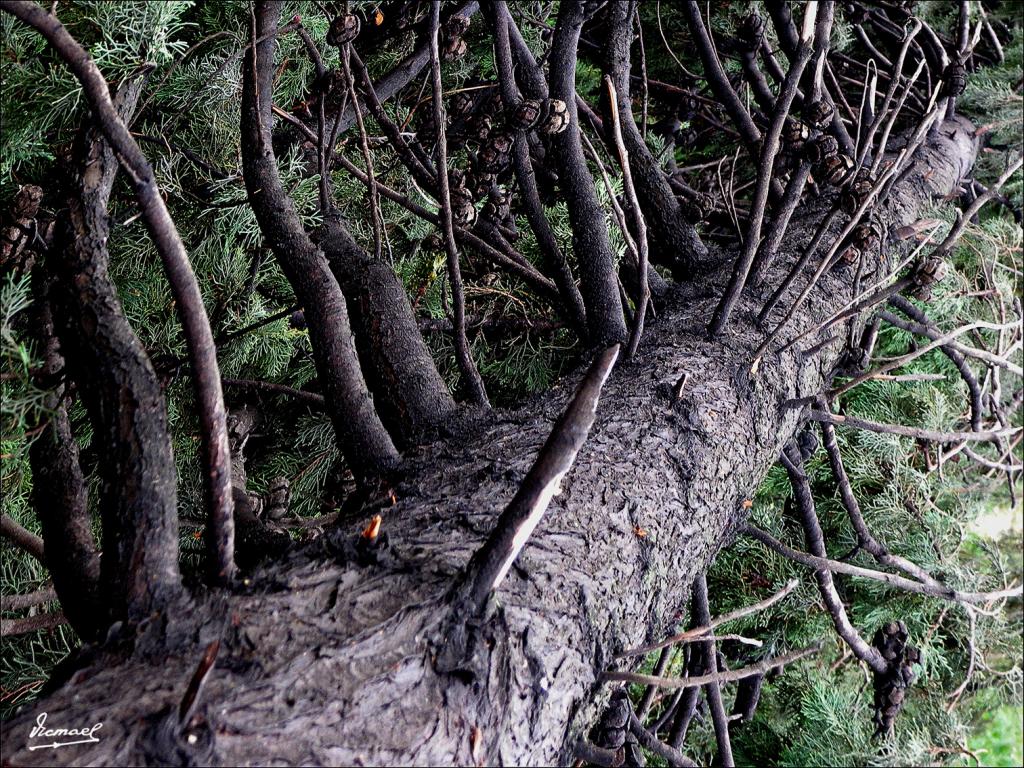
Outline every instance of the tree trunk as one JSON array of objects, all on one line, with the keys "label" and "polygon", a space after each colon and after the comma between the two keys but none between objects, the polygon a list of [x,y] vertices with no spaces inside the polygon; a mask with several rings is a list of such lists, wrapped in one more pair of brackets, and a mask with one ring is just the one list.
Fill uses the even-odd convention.
[{"label": "tree trunk", "polygon": [[[598,681],[617,651],[660,638],[673,625],[695,575],[703,572],[747,515],[744,505],[802,421],[802,411],[784,403],[821,392],[843,348],[839,340],[806,357],[797,348],[765,356],[755,377],[748,374],[752,353],[764,336],[752,323],[765,297],[800,253],[793,247],[781,253],[762,293],[750,292],[739,301],[729,333],[710,341],[705,330],[726,275],[703,291],[676,287],[632,363],[621,362],[605,386],[592,432],[549,509],[498,592],[494,613],[479,623],[476,653],[460,674],[441,674],[432,664],[453,609],[455,580],[512,495],[573,389],[565,384],[514,413],[495,414],[472,435],[423,447],[411,456],[393,507],[367,508],[342,523],[332,546],[327,537],[253,573],[243,590],[198,596],[191,611],[139,626],[131,651],[116,643],[85,654],[64,686],[4,726],[5,753],[11,764],[180,762],[190,760],[231,764],[566,764],[598,713],[609,689]],[[880,210],[880,232],[910,222],[932,196],[953,190],[975,161],[972,127],[960,121],[943,125],[919,155],[917,166]],[[828,273],[788,327],[793,334],[814,326],[852,298],[852,267]],[[208,644],[218,638],[221,648],[194,715],[168,739],[167,727]],[[102,723],[97,743],[28,752],[30,729],[43,711],[49,728],[80,728]],[[806,206],[787,240],[803,244],[831,201],[825,194]],[[354,544],[367,519],[378,512],[391,545],[371,552]],[[900,260],[901,244],[883,243],[878,278]],[[676,383],[687,373],[688,381],[678,397]]]}]

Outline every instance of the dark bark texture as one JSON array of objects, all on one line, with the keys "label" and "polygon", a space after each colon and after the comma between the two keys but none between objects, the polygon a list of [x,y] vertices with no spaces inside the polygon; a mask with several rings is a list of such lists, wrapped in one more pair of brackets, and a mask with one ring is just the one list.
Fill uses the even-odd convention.
[{"label": "dark bark texture", "polygon": [[[708,271],[708,250],[700,240],[692,224],[687,222],[658,162],[651,152],[634,120],[630,93],[631,49],[636,2],[618,2],[611,7],[604,70],[611,78],[616,90],[622,137],[628,151],[641,205],[653,236],[652,260],[669,265],[680,280],[690,279],[696,273]],[[605,126],[609,124],[611,108],[605,107]],[[602,97],[607,103],[607,93]]]},{"label": "dark bark texture", "polygon": [[[51,414],[43,434],[29,447],[33,477],[32,500],[45,542],[44,559],[65,614],[80,637],[93,641],[106,626],[99,589],[100,559],[93,533],[85,481],[79,461],[79,452],[64,402],[65,386],[47,396],[46,407]],[[58,376],[65,366],[55,334],[48,298],[48,280],[42,279],[44,285],[39,292],[40,307],[37,332],[44,346],[44,376]]]},{"label": "dark bark texture", "polygon": [[390,433],[406,444],[417,435],[439,429],[453,415],[455,404],[424,341],[403,286],[388,263],[375,260],[353,240],[348,232],[333,215],[326,219],[318,242],[346,298],[355,334],[356,345],[371,391],[382,404],[381,416]]},{"label": "dark bark texture", "polygon": [[250,201],[266,241],[274,253],[306,312],[313,354],[340,447],[358,477],[371,478],[393,469],[399,463],[399,456],[375,409],[358,360],[344,295],[321,250],[316,247],[303,227],[293,202],[286,192],[278,175],[271,139],[271,96],[274,66],[275,32],[281,8],[279,3],[266,3],[257,8],[254,36],[263,41],[256,45],[255,56],[245,56],[242,96],[242,149],[243,173]]},{"label": "dark bark texture", "polygon": [[[72,183],[66,216],[58,222],[56,247],[50,262],[55,275],[51,298],[69,374],[79,385],[101,452],[99,506],[103,524],[100,588],[107,615],[93,620],[141,619],[177,600],[181,587],[177,556],[178,522],[176,503],[176,476],[162,388],[147,353],[125,318],[108,267],[107,243],[109,224],[106,205],[118,166],[111,149],[93,129],[82,133],[75,154],[78,176]],[[141,91],[141,81],[124,85],[115,99],[120,114],[131,114]],[[66,426],[58,413],[53,427],[59,430]],[[70,506],[64,514],[78,515]]]},{"label": "dark bark texture", "polygon": [[[496,414],[460,440],[430,444],[412,454],[393,507],[368,509],[342,529],[333,549],[322,540],[254,573],[245,591],[211,593],[160,633],[155,625],[143,627],[130,651],[111,646],[87,654],[66,685],[4,726],[5,749],[11,764],[46,764],[54,755],[27,751],[27,735],[39,711],[49,713],[48,725],[68,727],[104,722],[100,743],[62,749],[60,760],[88,764],[120,764],[173,759],[153,750],[154,714],[177,706],[208,643],[220,639],[220,654],[201,694],[204,729],[191,745],[179,739],[176,754],[226,764],[569,764],[573,747],[594,722],[610,688],[599,681],[617,651],[660,638],[687,598],[690,585],[745,520],[744,505],[804,418],[784,401],[821,392],[842,350],[835,343],[808,357],[796,349],[766,355],[755,378],[748,377],[751,354],[762,338],[752,323],[764,294],[751,290],[738,304],[726,338],[709,341],[704,331],[725,275],[717,277],[718,289],[675,289],[645,337],[636,363],[621,362],[605,385],[594,426],[556,498],[496,595],[493,615],[479,623],[476,653],[458,675],[440,674],[433,665],[455,602],[452,587],[521,481],[573,389],[565,384],[516,413]],[[975,147],[969,125],[960,122],[943,125],[879,215],[884,228],[911,222],[922,204],[952,189],[973,165]],[[793,333],[813,326],[852,297],[851,271],[829,273],[790,325]],[[371,514],[379,512],[391,545],[370,553],[350,545]],[[791,241],[804,242],[831,201],[826,195],[801,210]],[[789,247],[766,277],[776,285],[800,250]],[[898,262],[896,243],[886,246],[888,266]],[[673,387],[685,372],[690,380],[678,398]]]}]

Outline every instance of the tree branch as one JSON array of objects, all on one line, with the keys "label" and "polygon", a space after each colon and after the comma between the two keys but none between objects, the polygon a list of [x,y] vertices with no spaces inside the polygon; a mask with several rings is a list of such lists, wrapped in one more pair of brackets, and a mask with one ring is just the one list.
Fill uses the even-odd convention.
[{"label": "tree branch", "polygon": [[[857,658],[867,663],[876,674],[885,674],[889,666],[877,649],[873,648],[860,634],[849,619],[842,601],[835,587],[831,572],[825,569],[816,571],[814,575],[824,605],[831,618],[836,631],[852,651]],[[792,444],[783,452],[782,459],[792,487],[799,519],[804,532],[807,547],[811,554],[819,558],[827,557],[824,538],[816,513],[809,481],[802,469],[803,461],[800,451]]]},{"label": "tree branch", "polygon": [[[767,204],[770,183],[774,178],[774,168],[776,156],[780,148],[781,133],[803,72],[811,57],[812,50],[810,30],[815,21],[818,7],[815,1],[806,6],[804,24],[805,34],[781,88],[769,126],[760,150],[755,189],[752,201],[747,233],[743,240],[742,252],[734,267],[731,278],[709,324],[709,335],[713,337],[719,335],[727,325],[732,311],[744,288],[761,239],[761,230]],[[822,36],[828,41],[831,24]]]},{"label": "tree branch", "polygon": [[[605,142],[622,157],[625,152],[636,179],[634,196],[640,198],[634,219],[639,222],[641,205],[643,214],[650,227],[654,259],[667,265],[678,279],[693,279],[694,274],[708,270],[708,250],[691,223],[687,221],[660,165],[649,149],[633,117],[631,93],[631,45],[633,37],[633,20],[636,3],[631,1],[611,3],[607,19],[608,33],[602,64],[605,76],[612,84],[608,99],[602,99],[605,118]],[[632,176],[626,184],[628,189],[634,182]]]},{"label": "tree branch", "polygon": [[442,98],[443,90],[440,66],[439,46],[440,0],[432,0],[431,6],[430,49],[430,62],[434,117],[437,133],[436,145],[441,229],[444,239],[447,261],[449,281],[452,291],[453,333],[456,356],[464,383],[474,403],[487,407],[489,403],[483,382],[473,360],[466,335],[465,322],[465,297],[458,254],[453,231],[447,160],[446,119]]},{"label": "tree branch", "polygon": [[302,226],[293,202],[285,191],[278,174],[270,133],[275,38],[274,34],[281,9],[280,2],[260,2],[257,8],[253,40],[268,36],[255,46],[254,55],[245,59],[242,96],[242,145],[243,173],[250,201],[266,241],[275,254],[306,312],[310,337],[319,378],[323,386],[325,399],[341,449],[357,476],[364,480],[389,472],[398,465],[399,456],[373,405],[355,351],[344,296],[321,251],[317,249]]},{"label": "tree branch", "polygon": [[582,295],[586,309],[590,340],[593,345],[604,345],[625,341],[627,334],[604,213],[597,199],[594,179],[587,166],[582,146],[575,85],[576,60],[580,35],[585,17],[583,0],[569,0],[560,4],[556,26],[553,35],[549,73],[551,97],[565,103],[569,123],[568,128],[553,137],[552,142],[559,175],[559,182],[566,199],[573,236],[573,245],[580,271]]},{"label": "tree branch", "polygon": [[46,564],[43,539],[27,530],[8,515],[4,514],[0,518],[0,534],[13,544],[29,554],[45,566]]},{"label": "tree branch", "polygon": [[556,424],[514,497],[498,519],[494,529],[481,549],[473,556],[467,574],[469,604],[478,611],[482,609],[489,595],[496,590],[542,517],[552,498],[560,493],[560,482],[570,469],[593,424],[600,393],[618,357],[619,345],[614,345],[599,354],[585,376],[568,408]]},{"label": "tree branch", "polygon": [[790,548],[763,530],[748,524],[743,529],[743,533],[756,539],[788,559],[815,570],[824,570],[879,581],[904,591],[961,603],[979,604],[1007,597],[1019,596],[1023,593],[1021,586],[990,592],[961,592],[951,587],[945,586],[938,588],[896,575],[855,566],[842,562],[812,555]]},{"label": "tree branch", "polygon": [[30,25],[43,35],[81,83],[99,128],[129,175],[149,233],[161,258],[175,301],[188,347],[193,373],[206,465],[205,477],[209,512],[216,540],[218,579],[227,580],[233,575],[232,550],[232,501],[230,487],[230,458],[225,421],[225,413],[215,346],[199,288],[185,249],[160,193],[151,166],[119,116],[111,100],[106,80],[87,53],[71,36],[59,21],[39,6],[27,0],[3,0],[0,9]]},{"label": "tree branch", "polygon": [[[567,316],[580,338],[585,339],[587,335],[586,310],[570,266],[560,248],[542,206],[531,161],[528,139],[525,131],[517,130],[513,147],[513,166],[526,216],[542,253],[552,270],[564,306],[562,310]],[[515,26],[504,0],[493,3],[490,15],[495,41],[495,56],[502,99],[507,112],[513,110],[523,100],[515,80],[510,42],[510,29]]]}]

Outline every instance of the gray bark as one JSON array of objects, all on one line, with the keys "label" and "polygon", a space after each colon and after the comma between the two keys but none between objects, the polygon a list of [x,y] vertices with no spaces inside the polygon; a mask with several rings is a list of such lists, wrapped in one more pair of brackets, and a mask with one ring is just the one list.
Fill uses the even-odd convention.
[{"label": "gray bark", "polygon": [[[834,344],[807,358],[797,349],[766,355],[755,378],[748,377],[750,357],[763,335],[752,326],[761,302],[799,253],[799,246],[780,254],[764,290],[743,296],[725,337],[708,341],[704,330],[726,276],[719,275],[715,289],[675,288],[657,322],[651,324],[634,363],[621,363],[606,384],[593,429],[549,510],[497,594],[494,614],[482,623],[470,674],[440,674],[432,664],[452,609],[455,581],[511,497],[573,389],[565,383],[519,411],[495,415],[469,436],[424,446],[411,456],[393,507],[364,509],[341,527],[350,542],[378,511],[391,544],[374,558],[339,557],[321,540],[257,571],[245,588],[195,597],[191,611],[140,626],[131,651],[114,643],[86,655],[68,683],[3,726],[5,761],[37,766],[54,761],[103,765],[191,759],[228,764],[568,764],[574,744],[592,725],[610,689],[598,681],[617,651],[661,638],[687,598],[688,586],[746,519],[743,506],[803,419],[783,402],[819,393],[830,378],[842,345]],[[910,222],[932,195],[948,193],[971,168],[976,153],[970,126],[958,121],[939,128],[912,172],[880,212],[881,231]],[[208,643],[218,638],[222,646],[192,722],[193,745],[181,731],[167,745],[166,712],[176,709]],[[793,334],[819,323],[852,297],[852,270],[829,273],[789,327]],[[81,727],[103,722],[97,744],[28,752],[28,732],[43,710],[49,727]],[[831,201],[819,198],[800,211],[788,242],[803,243]],[[870,256],[879,272],[899,261],[898,244],[883,244],[887,259]],[[678,400],[672,388],[685,372],[690,378]]]}]

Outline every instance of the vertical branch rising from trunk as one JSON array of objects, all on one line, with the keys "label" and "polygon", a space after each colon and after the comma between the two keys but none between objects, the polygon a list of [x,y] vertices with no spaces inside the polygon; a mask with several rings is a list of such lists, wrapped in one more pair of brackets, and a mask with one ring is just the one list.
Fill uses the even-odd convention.
[{"label": "vertical branch rising from trunk", "polygon": [[[713,681],[704,686],[704,690],[713,722],[718,751],[717,760],[722,766],[735,766],[728,727],[728,719],[725,708],[719,681]],[[711,620],[706,574],[702,573],[694,580],[693,607],[695,621],[700,625],[708,625]],[[718,672],[718,656],[715,642],[712,634],[709,640],[703,643],[705,667],[709,675]]]},{"label": "vertical branch rising from trunk", "polygon": [[[609,127],[618,156],[623,178],[624,194],[632,212],[636,231],[635,243],[630,244],[637,262],[637,291],[636,308],[627,349],[627,357],[631,359],[635,356],[643,333],[645,317],[650,298],[648,237],[646,224],[636,192],[629,160],[629,153],[623,140],[617,93],[610,77],[606,74],[605,79],[610,105]],[[625,215],[621,213],[623,233],[628,242],[633,239],[626,230]]]},{"label": "vertical branch rising from trunk", "polygon": [[[607,19],[609,27],[603,67],[606,76],[610,77],[615,90],[620,129],[637,185],[636,189],[658,253],[654,257],[672,265],[679,278],[684,279],[706,267],[708,251],[692,224],[686,221],[666,177],[647,145],[633,117],[630,90],[632,21],[636,7],[636,2],[615,2],[609,8]],[[607,126],[611,113],[611,105],[606,104],[605,121]],[[611,147],[611,136],[605,136]]]},{"label": "vertical branch rising from trunk", "polygon": [[250,201],[264,236],[307,312],[309,332],[319,378],[322,383],[328,408],[341,449],[357,476],[366,479],[389,471],[398,464],[399,456],[374,407],[357,358],[343,294],[323,255],[312,242],[302,225],[293,202],[287,194],[279,177],[270,135],[275,33],[281,9],[280,2],[260,2],[256,7],[255,51],[245,57],[242,96],[242,147],[243,173]]},{"label": "vertical branch rising from trunk", "polygon": [[573,234],[573,243],[581,278],[581,291],[586,308],[591,342],[597,346],[625,341],[627,334],[615,269],[614,257],[608,235],[604,213],[597,198],[594,179],[587,166],[580,137],[581,130],[576,102],[575,73],[578,44],[585,17],[583,0],[568,0],[559,6],[558,19],[553,35],[549,77],[551,97],[563,101],[566,105],[569,121],[568,129],[553,137],[552,142],[559,170],[560,185],[566,197]]},{"label": "vertical branch rising from trunk", "polygon": [[[101,456],[99,505],[102,519],[101,593],[108,615],[94,620],[140,619],[172,602],[182,590],[178,564],[178,523],[176,501],[176,474],[162,388],[147,354],[125,318],[109,271],[107,203],[117,169],[113,151],[94,129],[82,131],[75,152],[78,175],[70,184],[67,217],[58,224],[57,243],[51,261],[56,278],[51,294],[66,358],[94,427],[94,443]],[[132,113],[142,88],[137,79],[119,88],[116,98],[118,111],[126,115]],[[55,429],[64,428],[58,416]]]},{"label": "vertical branch rising from trunk", "polygon": [[[538,246],[551,267],[564,305],[563,310],[581,338],[585,339],[587,334],[586,310],[570,266],[560,247],[543,210],[531,162],[527,132],[517,130],[513,147],[513,165],[527,219],[537,240]],[[502,100],[506,110],[514,109],[521,99],[521,94],[515,79],[510,40],[510,30],[514,23],[504,1],[493,3],[489,17],[492,25],[495,41],[495,60]]]},{"label": "vertical branch rising from trunk", "polygon": [[456,356],[463,379],[472,400],[479,405],[490,405],[483,382],[473,360],[466,335],[465,318],[465,297],[453,227],[447,161],[446,119],[442,100],[443,92],[440,64],[439,44],[440,0],[432,0],[429,39],[433,115],[437,129],[436,160],[439,200],[439,212],[447,259],[448,273],[452,291],[453,333]]},{"label": "vertical branch rising from trunk", "polygon": [[192,365],[205,461],[204,480],[215,543],[217,578],[227,580],[233,573],[233,525],[230,480],[230,453],[226,431],[225,412],[215,345],[200,291],[185,249],[160,193],[152,168],[112,104],[106,80],[88,54],[71,36],[59,21],[35,3],[27,1],[3,0],[0,8],[34,27],[50,44],[80,82],[95,116],[98,128],[117,154],[118,160],[128,173],[148,231],[161,258],[177,307]]},{"label": "vertical branch rising from trunk", "polygon": [[[44,406],[51,413],[44,432],[30,446],[30,456],[33,478],[33,506],[39,519],[44,543],[44,557],[64,614],[81,638],[93,640],[105,629],[99,588],[100,558],[92,532],[86,487],[79,460],[79,452],[63,400],[64,386],[47,396]],[[38,299],[40,303],[37,334],[43,342],[44,354],[43,376],[59,376],[64,366],[54,328],[49,301],[49,279],[37,274],[41,283]]]},{"label": "vertical branch rising from trunk", "polygon": [[[806,5],[803,34],[799,44],[799,49],[783,82],[771,121],[761,147],[755,188],[751,206],[748,228],[740,257],[734,266],[730,281],[712,318],[708,332],[712,336],[719,335],[728,323],[730,315],[744,288],[761,238],[761,230],[768,198],[770,183],[773,178],[776,157],[780,148],[781,133],[803,72],[811,56],[811,34],[818,10],[818,2],[811,2]],[[827,40],[831,25],[828,18],[827,29],[821,37]]]},{"label": "vertical branch rising from trunk", "polygon": [[[715,49],[711,35],[702,18],[699,4],[694,0],[686,0],[682,7],[701,59],[705,77],[714,94],[721,102],[726,112],[737,129],[750,157],[756,162],[759,156],[762,136],[743,103],[739,98],[731,84]],[[781,198],[783,191],[780,183],[773,178],[770,183],[770,189],[773,199]]]},{"label": "vertical branch rising from trunk", "polygon": [[[792,61],[799,47],[799,39],[790,9],[784,0],[768,0],[767,7],[779,40],[780,46],[788,58]],[[856,155],[856,148],[854,142],[839,115],[834,99],[827,87],[822,89],[821,98],[824,102],[832,107],[837,117],[829,125],[829,131],[837,140],[843,152],[852,157]],[[823,11],[830,14],[834,14],[834,2],[826,0]],[[826,60],[821,66],[827,66]]]},{"label": "vertical branch rising from trunk", "polygon": [[325,219],[318,242],[347,300],[347,305],[354,329],[356,345],[367,380],[376,400],[382,403],[381,417],[390,432],[404,442],[411,442],[417,435],[442,427],[457,407],[421,334],[404,287],[386,262],[373,259],[352,237],[336,213],[332,212]]}]

